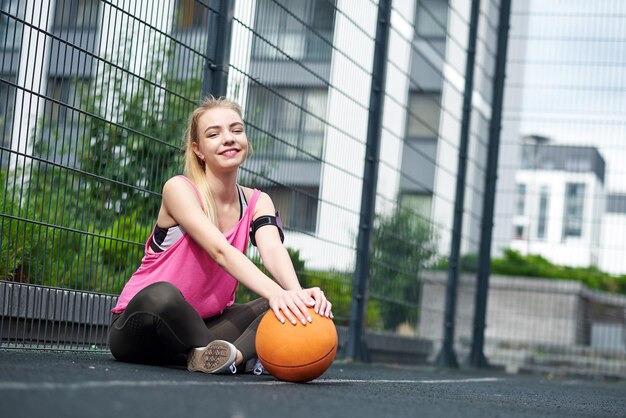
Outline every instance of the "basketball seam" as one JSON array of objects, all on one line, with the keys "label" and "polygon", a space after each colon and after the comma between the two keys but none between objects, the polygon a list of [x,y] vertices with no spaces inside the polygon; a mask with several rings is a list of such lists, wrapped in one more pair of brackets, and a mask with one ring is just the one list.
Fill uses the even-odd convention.
[{"label": "basketball seam", "polygon": [[276,364],[266,360],[261,356],[258,356],[261,360],[269,365],[285,368],[295,368],[304,367],[315,364],[324,359],[328,357],[335,349],[335,347],[334,347],[330,350],[324,355],[318,359],[312,362],[305,364],[290,366]]}]

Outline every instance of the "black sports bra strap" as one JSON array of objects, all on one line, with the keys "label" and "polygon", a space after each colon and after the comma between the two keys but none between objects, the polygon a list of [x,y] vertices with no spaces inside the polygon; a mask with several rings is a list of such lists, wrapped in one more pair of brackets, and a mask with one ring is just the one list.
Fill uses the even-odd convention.
[{"label": "black sports bra strap", "polygon": [[238,191],[239,202],[240,208],[239,220],[243,219],[243,215],[246,210],[248,206],[248,204],[247,199],[243,190],[239,184],[235,184]]}]

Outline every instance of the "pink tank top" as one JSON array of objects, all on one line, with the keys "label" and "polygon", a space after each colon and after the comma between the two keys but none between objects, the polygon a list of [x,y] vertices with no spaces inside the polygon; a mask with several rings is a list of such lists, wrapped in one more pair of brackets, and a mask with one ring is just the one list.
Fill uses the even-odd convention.
[{"label": "pink tank top", "polygon": [[[156,282],[163,281],[171,283],[181,291],[184,297],[196,310],[202,318],[207,318],[220,313],[228,306],[233,305],[238,282],[220,267],[186,232],[178,241],[161,253],[148,252],[150,239],[145,246],[144,255],[140,267],[131,277],[123,289],[116,305],[112,310],[113,314],[123,312],[131,299],[141,290],[147,286]],[[261,191],[255,189],[245,212],[237,224],[230,230],[224,234],[229,243],[243,253],[247,250],[250,225],[253,219],[254,209]],[[198,190],[193,182],[181,175],[194,189],[202,206],[202,201]]]}]

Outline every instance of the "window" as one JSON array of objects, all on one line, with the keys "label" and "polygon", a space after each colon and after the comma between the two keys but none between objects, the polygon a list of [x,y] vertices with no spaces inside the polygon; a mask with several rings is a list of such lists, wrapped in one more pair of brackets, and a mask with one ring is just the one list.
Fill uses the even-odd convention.
[{"label": "window", "polygon": [[523,216],[525,213],[526,186],[527,185],[523,183],[517,184],[516,199],[515,203],[516,205],[515,214],[518,216]]},{"label": "window", "polygon": [[409,99],[409,110],[407,128],[407,133],[408,137],[419,138],[436,138],[438,135],[439,121],[441,110],[441,94],[438,92],[411,92]]},{"label": "window", "polygon": [[424,219],[429,220],[431,219],[432,195],[428,194],[410,193],[402,193],[401,196],[400,205],[405,208],[413,212],[418,216]]},{"label": "window", "polygon": [[96,28],[98,23],[98,14],[99,0],[57,0],[55,9],[54,28],[61,29]]},{"label": "window", "polygon": [[570,156],[566,157],[565,164],[565,170],[575,172],[583,172],[592,171],[592,164],[590,157],[587,155],[578,155],[576,156]]},{"label": "window", "polygon": [[287,228],[305,232],[315,232],[316,227],[318,200],[318,187],[313,187],[291,188],[287,187],[264,187],[264,189],[272,198],[274,204],[280,214],[283,225]]},{"label": "window", "polygon": [[416,36],[424,38],[445,38],[447,29],[448,1],[446,0],[419,0],[416,9]]},{"label": "window", "polygon": [[7,51],[19,49],[19,45],[21,38],[23,25],[18,23],[13,17],[18,17],[23,18],[24,12],[25,2],[21,2],[14,0],[0,0],[0,7],[3,12],[11,15],[0,14],[0,50]]},{"label": "window", "polygon": [[585,183],[566,183],[563,227],[563,237],[564,241],[568,237],[581,237],[582,233],[585,186]]},{"label": "window", "polygon": [[0,143],[3,147],[10,148],[11,138],[11,121],[13,117],[13,111],[16,88],[7,84],[0,82]]},{"label": "window", "polygon": [[307,32],[306,51],[306,58],[320,60],[330,60],[332,50],[331,46],[334,26],[334,18],[335,10],[333,1],[324,0],[320,1],[315,1],[313,6],[312,27],[318,34]]},{"label": "window", "polygon": [[316,0],[312,1],[292,0],[259,0],[257,4],[257,12],[255,29],[260,36],[255,38],[253,50],[253,56],[264,59],[271,58],[288,59],[330,60],[332,49],[332,40],[334,24],[334,0]]},{"label": "window", "polygon": [[525,229],[523,225],[515,225],[514,228],[514,238],[518,240],[525,239]]},{"label": "window", "polygon": [[260,130],[267,133],[256,138],[253,143],[254,152],[259,155],[270,158],[289,159],[310,159],[321,158],[324,143],[325,125],[323,119],[326,114],[327,89],[279,89],[272,91],[260,87],[251,89],[247,112],[250,123]]},{"label": "window", "polygon": [[543,186],[540,188],[539,207],[539,214],[537,230],[537,239],[542,240],[546,240],[546,235],[548,219],[549,203],[549,186]]},{"label": "window", "polygon": [[607,194],[606,208],[606,212],[609,213],[626,214],[626,194]]},{"label": "window", "polygon": [[46,100],[45,107],[45,118],[43,118],[38,140],[35,150],[43,156],[54,159],[54,161],[76,166],[78,154],[76,148],[80,136],[84,134],[84,125],[81,113],[75,110],[81,108],[83,96],[87,91],[88,82],[84,80],[55,77],[49,79],[47,85],[47,97],[52,100]]},{"label": "window", "polygon": [[70,119],[74,120],[74,124],[78,122],[79,113],[75,113],[72,109],[81,107],[82,94],[88,91],[88,81],[85,80],[54,77],[48,80],[47,89],[47,96],[53,100],[47,106],[48,111],[47,115],[50,120],[60,123]]},{"label": "window", "polygon": [[208,25],[208,7],[197,0],[178,0],[177,11],[175,25],[177,30],[186,30],[198,28],[206,28]]}]

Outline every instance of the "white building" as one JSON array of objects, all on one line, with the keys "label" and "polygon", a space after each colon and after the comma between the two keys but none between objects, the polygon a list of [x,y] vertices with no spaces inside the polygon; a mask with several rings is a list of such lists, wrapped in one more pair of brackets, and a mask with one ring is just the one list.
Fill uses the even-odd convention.
[{"label": "white building", "polygon": [[[624,94],[623,59],[625,25],[613,24],[626,10],[626,2],[565,2],[517,0],[512,3],[505,95],[492,256],[500,257],[503,249],[512,245],[521,251],[540,254],[566,265],[576,266],[594,264],[603,270],[615,274],[626,274],[624,236],[626,229],[626,173],[622,168],[626,157],[624,113],[626,98]],[[593,193],[593,170],[587,170],[587,178],[580,169],[573,172],[568,168],[539,167],[535,170],[522,166],[520,138],[528,132],[551,138],[551,143],[597,150],[606,164],[603,180],[597,184],[597,190],[602,186],[603,192]],[[566,186],[568,182],[585,184],[581,237],[564,236],[563,224]],[[520,181],[532,188],[536,177],[550,187],[549,199],[544,199],[550,206],[549,229],[547,238],[538,238],[538,219],[541,201],[541,189],[526,190],[526,213],[520,216],[520,193],[513,181]],[[597,207],[586,206],[592,198]],[[549,241],[558,247],[549,249]]]},{"label": "white building", "polygon": [[605,211],[602,217],[602,243],[599,256],[599,262],[602,270],[614,274],[624,274],[626,271],[626,260],[624,248],[624,237],[626,237],[626,194],[622,193],[617,193],[609,191],[606,195],[606,202]]},{"label": "white building", "polygon": [[[245,70],[261,83],[250,87],[247,94],[248,114],[267,139],[268,148],[261,142],[255,157],[249,163],[252,170],[265,172],[265,186],[275,198],[290,231],[285,244],[301,250],[310,268],[352,270],[354,263],[354,247],[358,231],[371,75],[362,69],[372,69],[377,6],[367,2],[337,1],[338,14],[327,0],[317,0],[304,7],[297,1],[282,1],[327,40],[332,40],[334,48],[298,28],[280,20],[283,29],[276,29],[276,20],[269,17],[277,6],[257,0],[255,28],[266,38],[283,44],[289,56],[282,56],[262,41],[252,45],[252,58]],[[393,1],[388,52],[388,61],[376,209],[378,213],[390,213],[399,198],[434,224],[439,232],[439,253],[449,254],[453,218],[471,2],[456,0]],[[479,244],[484,166],[490,116],[494,66],[491,52],[495,50],[498,8],[493,2],[482,2],[481,7],[472,108],[471,135],[469,148],[462,252],[476,252]],[[278,156],[283,158],[279,164],[268,162]],[[326,119],[327,126],[317,122],[317,117]],[[302,59],[304,65],[292,61],[290,57]],[[276,99],[278,95],[289,98],[289,102]]]},{"label": "white building", "polygon": [[605,165],[604,160],[596,148],[590,147],[537,144],[525,143],[522,149],[522,168],[515,175],[516,184],[515,213],[513,219],[513,236],[510,244],[511,248],[523,254],[540,254],[554,263],[573,266],[582,266],[599,265],[601,244],[602,222],[605,206],[605,191],[604,187]]}]

